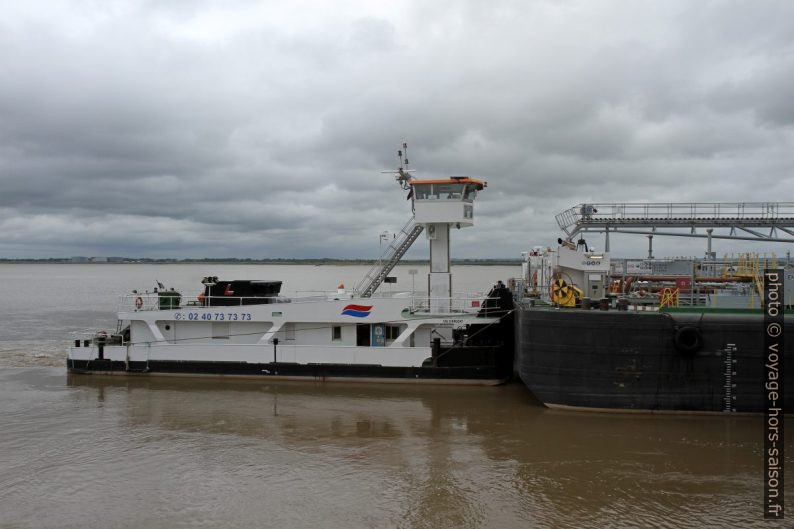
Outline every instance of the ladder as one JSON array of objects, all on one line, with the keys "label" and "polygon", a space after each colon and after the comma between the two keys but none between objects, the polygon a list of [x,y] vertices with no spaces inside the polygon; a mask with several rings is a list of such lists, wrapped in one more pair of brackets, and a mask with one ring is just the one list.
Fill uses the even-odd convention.
[{"label": "ladder", "polygon": [[423,230],[423,226],[416,224],[412,216],[409,220],[392,241],[374,265],[356,286],[355,290],[359,293],[360,297],[370,297],[381,284],[399,261],[419,236]]}]

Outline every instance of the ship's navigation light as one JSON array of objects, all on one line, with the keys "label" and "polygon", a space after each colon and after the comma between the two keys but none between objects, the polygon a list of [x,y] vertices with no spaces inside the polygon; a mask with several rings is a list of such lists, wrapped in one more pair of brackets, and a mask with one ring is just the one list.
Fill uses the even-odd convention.
[{"label": "ship's navigation light", "polygon": [[407,156],[407,143],[404,142],[402,145],[402,150],[397,150],[399,161],[400,161],[399,168],[401,171],[404,167],[406,170],[409,163]]},{"label": "ship's navigation light", "polygon": [[[403,166],[403,161],[406,168],[408,167],[409,161],[407,157],[407,142],[403,142],[402,146],[403,148],[403,152],[402,152],[398,150],[398,153],[401,159],[401,169]],[[403,155],[404,153],[404,157],[403,159]]]}]

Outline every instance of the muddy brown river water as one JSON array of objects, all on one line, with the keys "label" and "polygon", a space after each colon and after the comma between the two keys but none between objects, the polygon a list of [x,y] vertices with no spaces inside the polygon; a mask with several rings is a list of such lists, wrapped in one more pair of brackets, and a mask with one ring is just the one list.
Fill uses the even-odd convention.
[{"label": "muddy brown river water", "polygon": [[[67,375],[62,361],[70,330],[113,321],[114,298],[104,288],[119,281],[122,287],[149,276],[174,284],[187,273],[200,276],[203,270],[187,267],[76,267],[3,267],[7,285],[0,316],[0,528],[108,528],[237,527],[332,528],[383,527],[425,528],[742,527],[793,527],[794,523],[763,522],[762,515],[762,417],[607,414],[552,411],[540,406],[519,382],[492,388],[247,381],[241,380]],[[469,271],[487,287],[494,267],[475,267],[489,270]],[[787,428],[787,467],[792,468],[794,432]],[[332,270],[319,278],[331,282],[348,271]],[[259,272],[238,268],[236,276],[246,277]]]}]

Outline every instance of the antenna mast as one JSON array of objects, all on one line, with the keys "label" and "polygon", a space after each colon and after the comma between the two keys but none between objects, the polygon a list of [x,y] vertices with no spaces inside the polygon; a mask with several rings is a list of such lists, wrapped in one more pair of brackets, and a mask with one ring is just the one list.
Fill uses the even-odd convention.
[{"label": "antenna mast", "polygon": [[396,180],[403,190],[410,190],[410,182],[414,177],[410,174],[415,171],[412,169],[408,169],[409,161],[407,155],[407,143],[403,142],[402,144],[402,148],[397,151],[399,162],[399,168],[395,171],[380,171],[384,174],[394,174]]},{"label": "antenna mast", "polygon": [[404,190],[409,190],[409,183],[412,178],[413,177],[409,174],[414,171],[408,169],[409,161],[407,155],[407,143],[403,141],[402,149],[397,151],[399,162],[399,167],[397,173],[396,179]]}]

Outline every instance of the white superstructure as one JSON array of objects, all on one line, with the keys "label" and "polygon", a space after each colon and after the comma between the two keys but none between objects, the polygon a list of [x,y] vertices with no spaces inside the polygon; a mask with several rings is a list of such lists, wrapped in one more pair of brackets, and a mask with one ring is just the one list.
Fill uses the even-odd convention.
[{"label": "white superstructure", "polygon": [[522,271],[523,295],[549,302],[554,302],[561,287],[569,286],[577,290],[577,295],[595,300],[599,300],[606,296],[610,270],[610,258],[608,254],[591,250],[583,244],[577,245],[560,239],[559,245],[555,251],[548,247],[537,246],[526,252],[522,252]]},{"label": "white superstructure", "polygon": [[[423,361],[431,356],[431,340],[435,332],[451,340],[451,329],[473,323],[479,309],[481,298],[457,297],[448,301],[454,309],[445,314],[432,314],[408,293],[362,300],[348,296],[341,298],[333,294],[292,299],[278,298],[278,303],[230,306],[203,306],[197,300],[171,308],[161,308],[163,298],[155,294],[134,294],[122,297],[118,315],[122,330],[129,326],[129,338],[113,346],[109,335],[102,355],[107,359],[129,362],[159,360],[200,361],[324,363],[373,364],[396,366],[421,366]],[[98,345],[94,339],[90,345],[70,348],[69,358],[83,360],[97,359]],[[488,322],[479,317],[475,323]]]}]

